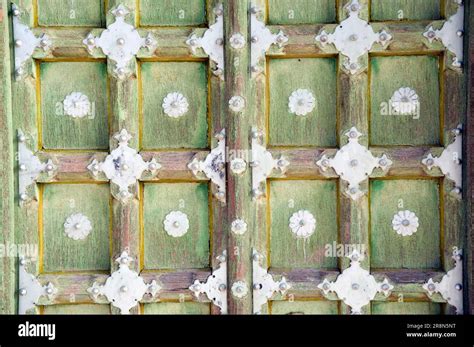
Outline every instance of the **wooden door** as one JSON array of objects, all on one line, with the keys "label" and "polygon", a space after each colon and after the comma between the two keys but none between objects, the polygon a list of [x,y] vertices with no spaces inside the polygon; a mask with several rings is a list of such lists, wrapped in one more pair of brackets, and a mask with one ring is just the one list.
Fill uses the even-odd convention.
[{"label": "wooden door", "polygon": [[463,255],[471,251],[466,241],[465,192],[463,185],[463,128],[466,122],[466,72],[463,64],[464,6],[458,1],[421,0],[259,0],[251,1],[177,0],[18,0],[8,5],[12,31],[10,37],[12,75],[5,88],[11,93],[11,135],[18,155],[7,185],[14,193],[14,225],[9,240],[25,247],[24,257],[3,267],[19,274],[19,282],[9,276],[4,282],[5,312],[35,313],[234,314],[264,313],[279,314],[397,314],[414,313],[447,314],[467,312],[467,271]]}]

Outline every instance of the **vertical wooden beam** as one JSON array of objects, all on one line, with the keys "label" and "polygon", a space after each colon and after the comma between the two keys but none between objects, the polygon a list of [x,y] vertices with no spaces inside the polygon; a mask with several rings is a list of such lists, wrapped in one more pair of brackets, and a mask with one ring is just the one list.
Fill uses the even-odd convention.
[{"label": "vertical wooden beam", "polygon": [[[9,244],[15,243],[14,230],[13,206],[14,202],[13,159],[14,157],[13,142],[11,96],[11,74],[10,35],[8,15],[9,11],[9,2],[6,0],[0,0],[0,55],[2,58],[0,65],[0,74],[1,78],[0,89],[0,131],[0,161],[2,164],[0,168],[0,244],[6,248]],[[0,260],[0,314],[13,314],[16,312],[15,307],[15,292],[16,276],[15,261],[14,257],[4,256]]]},{"label": "vertical wooden beam", "polygon": [[[354,126],[363,135],[358,139],[362,146],[369,146],[369,113],[368,102],[369,72],[369,57],[368,53],[361,57],[362,65],[367,68],[362,72],[352,75],[344,70],[343,66],[345,57],[339,54],[338,83],[338,99],[339,116],[338,125],[339,147],[343,147],[349,140],[345,134]],[[362,263],[362,267],[370,271],[369,218],[369,191],[368,179],[361,184],[361,190],[368,192],[354,201],[344,193],[347,189],[347,183],[339,179],[339,242],[343,244],[358,244],[366,250]],[[339,1],[338,17],[341,22],[347,18],[348,14],[344,7],[351,1]],[[368,21],[368,0],[360,0],[361,9],[360,17]],[[341,272],[350,265],[350,261],[346,256],[339,260]],[[350,314],[350,308],[341,302],[341,314]],[[370,313],[370,304],[362,308],[365,314]]]},{"label": "vertical wooden beam", "polygon": [[[225,106],[225,82],[218,76],[214,76],[208,64],[208,85],[209,101],[208,110],[210,122],[208,135],[211,149],[215,148],[217,144],[216,134],[226,127]],[[227,236],[226,232],[228,223],[227,208],[226,204],[216,199],[213,195],[210,188],[209,200],[210,208],[211,243],[210,262],[213,272],[219,268],[220,263],[217,259],[227,248]],[[208,27],[215,23],[215,15],[214,10],[221,4],[221,0],[212,0],[207,2],[207,9]],[[220,314],[220,308],[215,305],[211,305],[211,314]]]},{"label": "vertical wooden beam", "polygon": [[467,239],[465,256],[466,272],[465,289],[467,306],[464,310],[465,314],[474,314],[474,203],[473,205],[474,196],[474,101],[474,7],[471,2],[465,2],[466,10],[465,16],[466,20],[466,24],[465,36],[467,39],[465,43],[467,48],[464,55],[468,103],[467,101],[467,109],[466,125],[464,134],[465,148],[466,148],[464,156],[465,160],[464,191],[464,197],[466,201],[466,223]]},{"label": "vertical wooden beam", "polygon": [[[26,136],[26,144],[31,151],[35,152],[42,149],[41,136],[41,110],[39,106],[41,97],[40,92],[40,65],[32,59],[24,63],[25,74],[20,78],[16,80],[12,78],[12,114],[13,132],[20,128]],[[19,206],[18,181],[18,161],[16,160],[13,169],[13,173],[15,181],[14,190],[14,200],[15,220],[14,224],[15,243],[20,244],[38,245],[39,255],[38,259],[29,259],[27,266],[28,272],[34,275],[38,275],[41,271],[42,267],[42,249],[41,244],[42,232],[41,221],[42,191],[41,186],[29,189],[35,193],[35,197],[27,201],[23,206]],[[14,1],[19,7],[21,12],[20,21],[30,28],[34,28],[35,18],[33,0]],[[16,153],[18,149],[18,142],[15,134],[13,134],[13,149]],[[40,311],[36,308],[34,312],[38,313]],[[12,297],[16,300],[16,294]]]},{"label": "vertical wooden beam", "polygon": [[[250,82],[249,104],[252,104],[251,113],[252,125],[264,132],[264,143],[268,147],[269,139],[269,127],[267,127],[269,114],[268,106],[270,102],[266,88],[270,88],[267,84],[269,73],[267,59],[264,59],[263,73],[251,77]],[[267,179],[264,190],[265,196],[253,201],[253,219],[255,224],[253,233],[252,246],[264,257],[260,262],[262,267],[269,268],[271,263],[270,254],[270,226],[268,223],[267,214],[270,203],[270,183]],[[269,8],[267,8],[268,2],[264,0],[256,0],[251,2],[251,6],[262,12],[258,14],[265,22],[268,17]],[[266,314],[270,313],[270,304],[261,306],[261,313]]]},{"label": "vertical wooden beam", "polygon": [[[449,57],[448,51],[445,51],[441,64],[441,112],[442,122],[441,137],[443,146],[447,146],[454,141],[454,137],[453,130],[457,128],[459,124],[464,124],[466,120],[466,95],[465,78],[467,74],[467,69],[464,65],[462,71],[453,70],[450,66],[453,60]],[[445,177],[442,185],[440,191],[442,195],[442,210],[443,214],[441,219],[442,223],[441,227],[442,237],[441,253],[442,265],[443,270],[447,272],[454,267],[454,261],[452,258],[453,247],[464,249],[466,244],[464,232],[465,228],[465,213],[464,213],[466,194],[462,194],[462,199],[457,197],[451,193],[454,187],[454,183]],[[448,18],[457,12],[457,4],[449,2],[445,4],[445,10],[446,18]],[[454,306],[449,305],[445,305],[445,314],[455,314]],[[466,63],[467,54],[464,59]],[[467,249],[463,251],[466,253]]]},{"label": "vertical wooden beam", "polygon": [[[115,68],[115,63],[108,58],[109,90],[110,120],[110,147],[112,151],[117,146],[117,142],[112,136],[124,129],[133,137],[129,143],[129,146],[138,150],[139,137],[138,114],[138,101],[137,64],[135,58],[130,62],[129,67],[132,74],[122,79],[118,78],[113,72]],[[129,199],[126,203],[113,198],[112,203],[113,216],[112,227],[111,272],[118,270],[118,263],[115,261],[123,251],[127,251],[128,254],[133,260],[129,267],[137,272],[141,269],[140,258],[140,237],[139,214],[139,203],[140,193],[137,191],[135,198]],[[110,11],[122,4],[130,10],[130,14],[127,15],[125,19],[127,23],[137,26],[136,7],[136,0],[109,0],[106,17],[107,26],[115,22],[115,18]],[[139,313],[138,305],[129,312],[135,314]],[[112,313],[119,313],[119,311],[112,306]]]},{"label": "vertical wooden beam", "polygon": [[[227,141],[228,149],[234,153],[249,153],[249,139],[252,122],[250,118],[249,59],[250,55],[248,42],[249,28],[248,14],[249,0],[228,0],[224,4],[225,83],[226,87],[224,104],[226,108],[227,120]],[[251,198],[251,171],[248,167],[242,175],[234,175],[228,164],[227,185],[228,223],[227,227],[228,237],[228,314],[252,314],[252,291],[251,238],[255,231],[253,212],[254,207]],[[242,236],[231,232],[229,223],[237,219],[243,219],[248,225],[247,230]],[[235,96],[244,98],[245,106],[241,112],[234,112],[230,110],[228,103]],[[240,298],[233,295],[232,286],[240,281],[245,283],[247,293],[244,297]],[[245,46],[239,49],[231,48],[230,39],[234,34],[241,34],[245,39]]]}]

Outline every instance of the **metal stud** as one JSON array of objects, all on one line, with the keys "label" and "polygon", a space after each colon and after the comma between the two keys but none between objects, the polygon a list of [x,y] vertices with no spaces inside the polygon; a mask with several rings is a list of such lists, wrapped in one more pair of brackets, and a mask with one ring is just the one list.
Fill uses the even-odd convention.
[{"label": "metal stud", "polygon": [[21,194],[20,195],[20,200],[22,201],[26,201],[28,198],[27,194],[23,193]]},{"label": "metal stud", "polygon": [[126,286],[122,286],[121,288],[120,286],[120,290],[123,294],[124,293],[128,292],[128,287]]},{"label": "metal stud", "polygon": [[20,16],[20,10],[18,8],[14,8],[12,12],[13,16],[17,17]]},{"label": "metal stud", "polygon": [[116,42],[117,42],[117,45],[122,46],[125,44],[125,40],[122,38],[118,38]]},{"label": "metal stud", "polygon": [[23,44],[24,43],[20,40],[19,39],[15,40],[15,46],[17,47],[21,47]]},{"label": "metal stud", "polygon": [[459,291],[461,291],[463,287],[460,283],[458,283],[455,285],[455,289]]},{"label": "metal stud", "polygon": [[27,294],[27,290],[25,288],[21,288],[19,291],[19,294],[22,296],[26,296]]}]

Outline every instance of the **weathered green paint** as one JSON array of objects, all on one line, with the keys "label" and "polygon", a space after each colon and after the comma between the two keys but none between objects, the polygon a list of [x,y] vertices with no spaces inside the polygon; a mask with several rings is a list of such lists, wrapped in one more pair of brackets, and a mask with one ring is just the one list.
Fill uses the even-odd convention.
[{"label": "weathered green paint", "polygon": [[[337,190],[335,181],[270,181],[270,216],[271,220],[270,239],[270,263],[272,267],[280,268],[316,268],[325,269],[337,267],[337,257],[325,256],[325,246],[337,241],[338,237],[337,216]],[[296,238],[289,226],[289,221],[292,215],[299,210],[306,210],[313,214],[316,221],[316,228],[314,233],[307,239]]]},{"label": "weathered green paint", "polygon": [[[144,184],[144,247],[145,256],[144,265],[145,269],[168,269],[191,268],[204,268],[209,267],[209,231],[208,188],[207,183],[161,183],[157,184]],[[186,234],[180,237],[173,237],[167,234],[164,228],[164,220],[171,211],[181,211],[187,215],[189,222],[189,228]]]},{"label": "weathered green paint", "polygon": [[65,304],[62,305],[49,305],[43,307],[43,314],[48,315],[56,315],[54,314],[65,315],[71,314],[78,315],[87,315],[91,314],[96,315],[110,315],[110,305],[80,304],[71,304],[69,305]]},{"label": "weathered green paint", "polygon": [[[173,148],[206,148],[208,144],[207,133],[208,129],[207,116],[207,64],[202,62],[148,62],[142,64],[143,120],[143,148],[148,149]],[[165,97],[171,92],[178,92],[185,96],[189,105],[189,112],[178,118],[173,118],[165,114],[162,104]]]},{"label": "weathered green paint", "polygon": [[[9,1],[3,0],[0,3],[0,56],[2,57],[0,65],[0,74],[2,82],[0,86],[0,130],[0,160],[2,164],[0,168],[0,213],[0,245],[15,244],[14,225],[14,181],[13,174],[14,163],[13,134],[12,124],[11,79],[10,48],[9,44],[10,40],[9,22],[7,17]],[[16,275],[15,262],[14,258],[4,256],[0,258],[0,314],[11,314],[15,313],[16,300],[14,298],[16,283]]]},{"label": "weathered green paint", "polygon": [[[438,57],[432,56],[395,56],[393,57],[372,57],[371,62],[371,82],[370,86],[371,98],[371,125],[370,141],[372,145],[438,145],[440,141],[440,97],[439,64]],[[388,105],[395,91],[403,87],[408,87],[412,89],[418,94],[419,102],[419,115],[402,115],[384,114],[383,106]]]},{"label": "weathered green paint", "polygon": [[79,26],[102,27],[105,25],[104,7],[104,0],[37,0],[38,8],[38,24],[41,26]]},{"label": "weathered green paint", "polygon": [[[269,111],[269,141],[272,146],[295,146],[310,145],[322,147],[334,147],[336,143],[336,107],[337,103],[336,90],[336,60],[332,58],[300,58],[296,59],[271,59],[269,63],[269,87],[270,102]],[[312,112],[304,116],[291,115],[288,104],[290,95],[297,89],[305,89],[310,90],[316,100],[316,105]]]},{"label": "weathered green paint", "polygon": [[[43,204],[43,245],[44,249],[43,260],[43,271],[48,272],[55,272],[89,270],[107,270],[110,266],[109,246],[110,242],[110,217],[109,190],[107,185],[65,184],[44,185]],[[92,231],[84,240],[74,240],[65,235],[64,224],[69,215],[80,213],[89,219],[92,225]]]},{"label": "weathered green paint", "polygon": [[439,315],[441,312],[441,305],[436,303],[428,302],[372,302],[372,314],[387,314],[394,315],[399,314],[404,315],[408,314],[431,315]]},{"label": "weathered green paint", "polygon": [[143,307],[143,314],[180,314],[203,315],[210,315],[210,304],[206,303],[188,302],[177,303],[173,302],[162,302],[164,303],[145,304]]},{"label": "weathered green paint", "polygon": [[[387,268],[438,269],[440,265],[440,206],[438,181],[434,180],[373,180],[371,184],[371,266],[375,268]],[[416,232],[410,236],[399,235],[392,229],[392,220],[395,214],[403,210],[408,210],[415,213],[419,220],[419,226]]]},{"label": "weathered green paint", "polygon": [[336,0],[269,0],[268,3],[268,23],[273,24],[287,25],[298,24],[335,23],[336,15]]},{"label": "weathered green paint", "polygon": [[140,24],[143,26],[169,26],[200,25],[206,22],[206,0],[175,0],[171,1],[167,0],[140,0]]},{"label": "weathered green paint", "polygon": [[435,20],[440,18],[441,9],[440,4],[441,0],[371,0],[371,20],[380,21],[387,20]]},{"label": "weathered green paint", "polygon": [[[47,149],[104,149],[108,148],[107,84],[107,69],[105,63],[87,62],[49,62],[40,64],[41,74],[41,113],[43,129],[43,147]],[[73,92],[79,92],[87,96],[91,104],[91,115],[83,118],[74,118],[65,114],[63,103],[66,97]]]},{"label": "weathered green paint", "polygon": [[296,301],[292,302],[286,301],[276,301],[271,303],[271,314],[277,315],[298,314],[338,314],[338,305],[337,301]]}]

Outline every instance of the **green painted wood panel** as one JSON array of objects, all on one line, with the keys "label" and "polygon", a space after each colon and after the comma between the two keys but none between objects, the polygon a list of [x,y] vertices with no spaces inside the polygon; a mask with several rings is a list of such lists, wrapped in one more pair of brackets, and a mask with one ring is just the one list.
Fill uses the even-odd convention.
[{"label": "green painted wood panel", "polygon": [[304,24],[327,23],[335,22],[336,16],[336,0],[268,0],[268,22],[271,24],[280,24],[284,25],[299,24]]},{"label": "green painted wood panel", "polygon": [[145,26],[181,26],[185,25],[192,26],[200,25],[206,23],[206,0],[140,0],[140,25]]},{"label": "green painted wood panel", "polygon": [[372,302],[371,306],[372,308],[372,314],[403,314],[401,315],[409,314],[432,315],[437,315],[441,314],[441,305],[436,303],[428,302]]},{"label": "green painted wood panel", "polygon": [[[440,265],[440,212],[439,189],[438,181],[434,180],[373,180],[370,185],[370,192],[371,238],[370,242],[371,260],[371,268],[398,268],[439,269]],[[408,210],[415,213],[419,221],[419,226],[416,232],[410,236],[399,235],[392,227],[393,216],[401,210]]]},{"label": "green painted wood panel", "polygon": [[[201,62],[149,62],[141,64],[142,85],[143,147],[147,149],[174,148],[206,148],[208,144],[207,134],[208,128],[207,105],[207,63]],[[187,99],[189,106],[188,112],[178,118],[173,118],[165,114],[162,105],[167,93],[179,92]]]},{"label": "green painted wood panel", "polygon": [[390,20],[435,20],[440,18],[441,9],[440,6],[440,0],[371,0],[371,20],[375,21]]},{"label": "green painted wood panel", "polygon": [[[108,185],[102,184],[50,184],[44,186],[43,199],[43,268],[45,272],[93,270],[108,270],[110,266],[110,255],[109,251],[110,237],[110,194]],[[90,234],[84,240],[74,240],[65,235],[64,224],[69,215],[81,213],[90,220],[92,227]]]},{"label": "green painted wood panel", "polygon": [[105,23],[104,16],[104,5],[102,0],[38,0],[38,24],[41,26],[80,26],[103,27]]},{"label": "green painted wood panel", "polygon": [[210,304],[205,303],[189,302],[178,303],[172,302],[165,302],[161,303],[145,304],[143,307],[143,314],[180,314],[203,315],[210,315]]},{"label": "green painted wood panel", "polygon": [[[372,145],[438,145],[440,141],[440,97],[439,64],[438,57],[430,56],[395,56],[391,57],[372,57],[371,62],[371,78],[370,91],[371,95],[370,140]],[[400,88],[409,87],[417,93],[419,102],[419,114],[411,115],[398,115],[388,111],[387,105],[389,105],[393,94]]]},{"label": "green painted wood panel", "polygon": [[[41,102],[43,147],[47,149],[107,149],[109,144],[107,105],[107,69],[106,64],[99,62],[49,62],[40,64],[41,74]],[[64,99],[73,92],[79,92],[87,96],[91,105],[90,115],[80,118],[74,118],[65,114],[63,104]]]},{"label": "green painted wood panel", "polygon": [[[325,256],[326,245],[338,240],[337,213],[337,190],[335,181],[329,180],[326,181],[270,181],[270,188],[270,258],[271,267],[284,268],[290,267],[303,268],[337,268],[337,258]],[[296,238],[289,226],[289,221],[292,215],[299,210],[306,210],[313,214],[316,221],[316,230],[308,239]]]},{"label": "green painted wood panel", "polygon": [[[269,141],[272,146],[299,146],[308,145],[326,147],[336,147],[336,60],[332,58],[299,58],[297,59],[272,59],[269,63],[269,95],[270,99],[269,116]],[[311,91],[316,100],[316,107],[308,114],[304,116],[298,116],[291,113],[288,105],[290,96],[296,89],[306,89]]]},{"label": "green painted wood panel", "polygon": [[286,301],[273,301],[271,304],[271,314],[277,315],[296,314],[338,314],[338,301],[296,301],[292,302]]},{"label": "green painted wood panel", "polygon": [[90,314],[99,315],[107,315],[111,314],[109,305],[101,304],[102,305],[94,304],[66,304],[62,305],[53,305],[43,306],[43,314],[48,315],[57,315],[55,314],[63,315],[67,315],[71,314],[78,315],[86,315]]},{"label": "green painted wood panel", "polygon": [[[144,185],[144,268],[150,269],[204,268],[209,267],[209,242],[210,238],[208,196],[208,183],[157,183]],[[182,237],[175,237],[168,235],[164,228],[164,220],[171,211],[180,211],[186,214],[189,221],[189,229]]]}]

